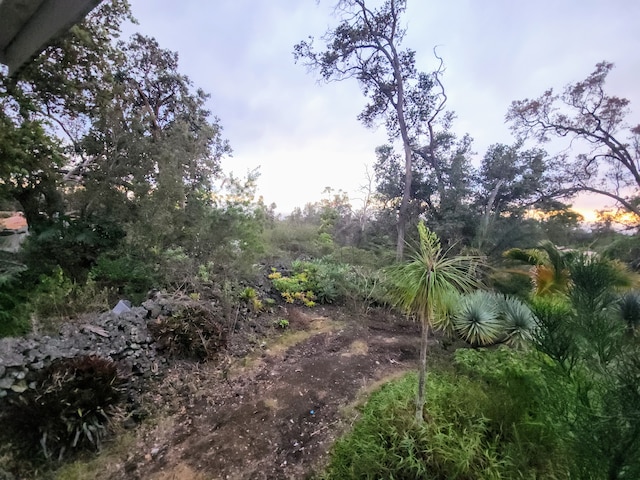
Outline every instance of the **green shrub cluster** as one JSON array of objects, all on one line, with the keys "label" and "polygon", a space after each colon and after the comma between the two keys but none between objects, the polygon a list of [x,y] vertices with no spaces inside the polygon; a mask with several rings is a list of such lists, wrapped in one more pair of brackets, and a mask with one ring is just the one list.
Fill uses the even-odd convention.
[{"label": "green shrub cluster", "polygon": [[365,267],[355,266],[337,262],[329,258],[323,258],[318,260],[306,261],[293,261],[290,276],[274,271],[269,275],[274,287],[289,304],[298,301],[308,306],[313,306],[316,302],[326,304],[338,303],[343,304],[351,302],[355,305],[367,305],[375,302],[383,296],[379,283],[378,275]]},{"label": "green shrub cluster", "polygon": [[416,375],[411,374],[398,381],[387,384],[374,394],[363,408],[361,416],[351,432],[336,443],[324,479],[374,479],[383,478],[406,479],[504,479],[567,478],[565,432],[540,394],[544,381],[536,354],[516,352],[503,349],[494,352],[469,350],[458,351],[455,371],[432,371],[428,378],[425,422],[421,426],[415,420]]}]

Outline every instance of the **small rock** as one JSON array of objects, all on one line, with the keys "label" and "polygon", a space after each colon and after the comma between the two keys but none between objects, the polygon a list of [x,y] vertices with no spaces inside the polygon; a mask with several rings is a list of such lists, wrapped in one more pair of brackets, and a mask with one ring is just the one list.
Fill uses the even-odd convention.
[{"label": "small rock", "polygon": [[3,377],[5,378],[0,378],[0,389],[4,390],[9,389],[13,386],[15,380],[11,377]]},{"label": "small rock", "polygon": [[22,393],[28,389],[28,385],[27,384],[24,380],[22,380],[17,383],[11,386],[11,390],[16,393]]}]

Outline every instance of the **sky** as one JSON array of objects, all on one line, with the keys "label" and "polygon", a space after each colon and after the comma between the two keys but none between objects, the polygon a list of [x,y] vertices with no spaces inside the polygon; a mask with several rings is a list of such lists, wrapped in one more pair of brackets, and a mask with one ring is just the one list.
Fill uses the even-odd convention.
[{"label": "sky", "polygon": [[[348,192],[354,207],[359,207],[367,170],[375,160],[375,147],[388,142],[384,128],[368,129],[356,120],[366,101],[355,79],[331,83],[318,82],[318,76],[293,60],[293,46],[309,36],[319,37],[339,21],[333,14],[334,0],[131,0],[133,13],[140,24],[126,27],[125,34],[136,32],[155,37],[163,48],[179,52],[181,72],[189,76],[196,86],[211,94],[208,107],[220,120],[234,153],[223,161],[223,170],[242,176],[259,167],[258,192],[268,204],[274,202],[282,214],[321,198],[325,187]],[[469,134],[474,138],[475,164],[479,164],[489,144],[515,142],[504,119],[511,101],[537,97],[548,88],[561,89],[567,84],[584,79],[601,60],[616,64],[607,81],[608,92],[631,100],[632,123],[640,124],[640,32],[637,25],[640,14],[640,0],[409,0],[403,20],[408,32],[402,45],[417,51],[417,69],[429,72],[438,66],[432,52],[435,45],[447,68],[443,80],[449,100],[447,108],[458,115],[452,129],[459,135]],[[602,205],[601,199],[582,197],[575,204],[582,210]]]}]

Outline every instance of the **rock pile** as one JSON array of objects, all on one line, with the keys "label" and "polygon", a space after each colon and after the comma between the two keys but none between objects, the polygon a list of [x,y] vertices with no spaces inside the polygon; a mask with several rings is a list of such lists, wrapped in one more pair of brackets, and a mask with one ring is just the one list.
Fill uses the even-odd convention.
[{"label": "rock pile", "polygon": [[32,334],[22,338],[8,338],[0,339],[0,399],[12,395],[19,394],[30,388],[35,388],[39,371],[47,367],[56,359],[69,358],[84,355],[94,355],[110,359],[118,363],[136,378],[147,378],[158,374],[165,360],[157,356],[155,344],[147,328],[147,320],[152,308],[157,315],[158,305],[150,301],[149,309],[142,307],[129,308],[122,303],[114,310],[101,315],[89,324],[66,324],[62,326],[58,336],[40,336]]}]

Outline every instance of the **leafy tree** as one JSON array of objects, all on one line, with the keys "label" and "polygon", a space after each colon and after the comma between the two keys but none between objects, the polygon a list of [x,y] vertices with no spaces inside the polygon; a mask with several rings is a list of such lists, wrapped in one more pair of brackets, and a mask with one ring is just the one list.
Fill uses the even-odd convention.
[{"label": "leafy tree", "polygon": [[[415,149],[410,200],[407,216],[407,224],[416,224],[419,217],[425,217],[430,228],[437,232],[444,243],[450,245],[460,241],[466,242],[473,236],[476,217],[472,209],[473,197],[473,168],[470,161],[471,149],[471,139],[468,135],[459,140],[451,131],[443,129],[435,132],[432,126],[432,132],[435,136],[430,142],[429,146]],[[377,160],[373,168],[376,174],[378,195],[386,209],[395,210],[403,194],[403,182],[402,161],[389,144],[376,148]]]},{"label": "leafy tree", "polygon": [[[550,89],[537,99],[514,101],[506,115],[514,132],[523,138],[530,134],[543,143],[554,137],[571,139],[571,148],[578,151],[572,158],[567,154],[561,154],[557,166],[558,182],[562,185],[555,193],[568,196],[581,192],[590,192],[608,197],[638,218],[640,212],[638,192],[640,188],[640,126],[631,127],[625,122],[629,111],[629,100],[609,95],[605,91],[605,79],[613,67],[613,63],[601,62],[585,80],[567,86],[560,95]],[[578,145],[584,146],[578,150]]]},{"label": "leafy tree", "polygon": [[423,411],[425,400],[426,367],[429,331],[436,317],[446,307],[448,299],[454,291],[470,291],[480,285],[476,277],[476,270],[480,257],[465,255],[447,257],[448,252],[443,250],[436,234],[427,229],[423,223],[418,223],[419,245],[408,262],[392,266],[388,272],[391,285],[390,295],[395,304],[419,317],[422,328],[418,393],[416,404],[416,419],[420,424],[423,420]]},{"label": "leafy tree", "polygon": [[[417,96],[428,87],[428,76],[418,74],[415,67],[415,52],[409,49],[399,50],[406,31],[400,24],[400,18],[406,8],[406,0],[388,0],[378,8],[370,8],[364,0],[339,0],[337,8],[344,18],[337,27],[325,34],[326,50],[317,53],[313,46],[313,39],[301,42],[295,46],[295,58],[302,61],[309,67],[318,71],[323,79],[327,81],[354,78],[361,84],[364,93],[370,101],[358,117],[367,126],[372,126],[379,118],[384,122],[391,137],[401,139],[404,155],[404,183],[398,213],[396,250],[398,260],[403,256],[412,182],[414,156],[411,120],[423,118],[425,112],[415,107],[415,112],[410,112],[410,95]],[[411,83],[415,84],[412,94],[409,87]]]}]

